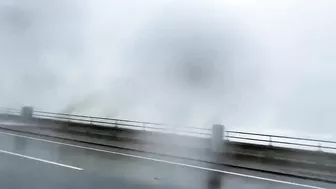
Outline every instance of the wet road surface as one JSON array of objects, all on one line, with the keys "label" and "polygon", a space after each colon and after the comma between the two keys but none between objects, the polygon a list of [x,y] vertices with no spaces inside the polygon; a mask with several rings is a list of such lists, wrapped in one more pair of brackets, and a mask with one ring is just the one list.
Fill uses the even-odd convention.
[{"label": "wet road surface", "polygon": [[72,189],[76,188],[87,189],[95,188],[138,189],[176,189],[181,188],[204,189],[212,189],[216,188],[229,189],[303,189],[307,188],[324,189],[322,188],[331,189],[336,188],[336,185],[320,182],[270,174],[233,168],[200,162],[145,153],[85,144],[76,142],[36,136],[5,131],[0,130],[0,188],[5,189],[16,189],[20,188],[31,189],[54,189],[67,188]]}]

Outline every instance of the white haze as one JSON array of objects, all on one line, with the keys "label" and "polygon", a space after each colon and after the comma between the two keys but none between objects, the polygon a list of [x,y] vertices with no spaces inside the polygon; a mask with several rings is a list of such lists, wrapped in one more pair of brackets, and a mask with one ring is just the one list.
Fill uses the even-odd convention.
[{"label": "white haze", "polygon": [[336,0],[284,0],[280,1],[264,0],[257,1],[239,0],[216,1],[130,0],[121,1],[113,0],[29,0],[0,0],[0,105],[10,107],[30,105],[37,109],[58,112],[74,113],[160,122],[164,122],[173,125],[183,125],[209,127],[214,123],[222,123],[232,130],[243,130],[257,132],[308,136],[331,139],[335,131],[336,117],[336,63]]}]

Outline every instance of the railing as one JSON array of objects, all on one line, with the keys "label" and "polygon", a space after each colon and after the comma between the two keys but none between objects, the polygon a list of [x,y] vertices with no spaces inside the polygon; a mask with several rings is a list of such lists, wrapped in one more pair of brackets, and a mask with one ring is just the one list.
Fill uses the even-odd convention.
[{"label": "railing", "polygon": [[[60,121],[81,123],[109,127],[128,128],[128,129],[170,133],[195,136],[202,137],[211,137],[211,129],[206,128],[188,127],[172,127],[165,124],[159,123],[146,122],[129,120],[123,119],[116,119],[100,117],[80,115],[69,114],[61,113],[56,113],[41,111],[34,111],[33,116],[37,118],[56,120]],[[229,131],[225,131],[225,140],[231,141],[264,145],[284,147],[297,149],[301,149],[318,151],[331,152],[336,153],[336,141],[321,140],[305,138],[276,135],[253,133],[247,132]],[[20,115],[20,110],[11,108],[0,108],[0,113],[7,114],[16,115]]]},{"label": "railing", "polygon": [[0,113],[5,114],[16,115],[20,115],[21,110],[13,108],[4,108],[0,107]]},{"label": "railing", "polygon": [[[190,127],[172,127],[162,123],[145,122],[141,121],[137,121],[122,119],[117,119],[101,117],[90,116],[61,113],[56,113],[43,111],[39,111],[33,110],[33,117],[38,118],[44,119],[48,119],[62,121],[79,123],[109,127],[129,128],[129,129],[149,131],[153,131],[178,134],[195,136],[204,137],[211,137],[211,129],[206,128]],[[20,115],[20,110],[11,108],[0,108],[0,112],[7,114]]]},{"label": "railing", "polygon": [[319,151],[332,152],[336,153],[336,141],[322,140],[305,138],[297,137],[284,136],[278,135],[263,134],[246,132],[230,131],[226,131],[225,134],[227,139],[231,141],[250,143],[265,145],[284,147],[298,149],[310,150]]}]

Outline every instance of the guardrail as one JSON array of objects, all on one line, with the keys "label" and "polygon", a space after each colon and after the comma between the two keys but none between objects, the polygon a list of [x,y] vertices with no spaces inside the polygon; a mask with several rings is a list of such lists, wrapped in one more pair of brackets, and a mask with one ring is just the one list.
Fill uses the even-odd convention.
[{"label": "guardrail", "polygon": [[[114,127],[127,128],[136,130],[153,131],[168,133],[197,136],[202,137],[211,137],[211,129],[206,128],[190,127],[174,127],[161,123],[145,122],[141,121],[137,121],[122,119],[117,119],[101,117],[90,116],[82,115],[71,114],[61,113],[56,113],[43,111],[39,111],[33,110],[33,117],[37,118],[71,122],[95,125],[110,127]],[[0,112],[8,114],[16,115],[20,115],[21,110],[17,109],[9,108],[0,108]]]},{"label": "guardrail", "polygon": [[[33,117],[45,119],[56,120],[60,121],[80,123],[103,126],[110,127],[114,127],[127,128],[137,130],[152,131],[185,135],[188,135],[202,137],[211,137],[211,129],[206,128],[188,127],[172,127],[165,124],[159,123],[137,121],[122,119],[116,119],[100,117],[80,115],[60,113],[56,113],[41,111],[33,111]],[[336,141],[332,141],[295,137],[283,136],[279,135],[263,134],[247,132],[231,131],[227,130],[224,135],[226,140],[231,141],[264,145],[284,147],[297,149],[301,149],[336,153]],[[5,114],[20,115],[20,110],[12,108],[0,108],[0,112]]]},{"label": "guardrail", "polygon": [[21,111],[21,110],[13,108],[4,108],[0,107],[0,113],[14,115],[20,115]]},{"label": "guardrail", "polygon": [[263,134],[247,132],[231,131],[226,131],[225,135],[228,140],[239,142],[252,143],[264,145],[276,146],[283,147],[298,149],[300,149],[320,151],[336,153],[336,141],[322,140],[306,138],[285,136],[279,135]]}]

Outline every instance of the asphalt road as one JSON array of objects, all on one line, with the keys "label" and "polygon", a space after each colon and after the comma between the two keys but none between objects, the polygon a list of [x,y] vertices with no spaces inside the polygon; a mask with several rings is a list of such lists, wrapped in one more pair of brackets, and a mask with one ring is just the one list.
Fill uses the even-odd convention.
[{"label": "asphalt road", "polygon": [[76,188],[87,189],[95,188],[138,189],[176,189],[180,188],[207,189],[219,188],[226,189],[305,189],[310,188],[321,189],[325,188],[330,189],[336,188],[336,185],[308,180],[244,170],[206,163],[144,153],[117,149],[49,138],[4,131],[0,131],[0,189],[54,189],[67,188],[72,189]]}]

